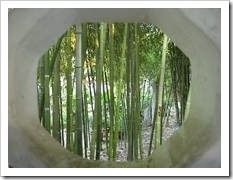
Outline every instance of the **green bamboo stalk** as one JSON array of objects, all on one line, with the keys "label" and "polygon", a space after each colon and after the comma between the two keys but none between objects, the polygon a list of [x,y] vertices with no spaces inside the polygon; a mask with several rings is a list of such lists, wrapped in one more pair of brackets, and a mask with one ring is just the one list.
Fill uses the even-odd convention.
[{"label": "green bamboo stalk", "polygon": [[89,120],[88,109],[87,94],[86,86],[84,83],[83,90],[83,114],[84,114],[83,118],[83,122],[84,128],[83,126],[84,133],[83,131],[84,137],[84,157],[87,158],[88,158],[87,152],[88,148],[88,145],[90,137],[88,139],[88,135],[90,135],[89,130],[90,126],[89,128]]},{"label": "green bamboo stalk", "polygon": [[[83,125],[82,121],[83,117],[83,113],[82,98],[82,54],[83,56],[82,50],[82,45],[84,41],[84,40],[82,37],[82,29],[81,25],[77,25],[76,28],[76,34],[77,32],[76,41],[76,53],[75,70],[76,88],[76,130],[77,136],[76,134],[77,142],[77,154],[81,156],[82,158],[83,154],[83,145],[82,141],[83,137],[82,138]],[[83,48],[84,50],[85,48],[85,47]]]},{"label": "green bamboo stalk", "polygon": [[[72,97],[73,93],[72,82],[72,78],[71,74],[72,70],[72,61],[71,57],[66,57],[67,59],[67,67],[65,72],[66,80],[66,114],[67,117],[66,122],[66,132],[67,130],[66,139],[66,148],[69,150],[71,150],[71,130],[72,114],[73,114],[72,109]],[[67,33],[67,36],[70,37],[71,32],[70,29]],[[67,44],[70,45],[70,38],[67,39]]]},{"label": "green bamboo stalk", "polygon": [[[83,146],[84,155],[87,159],[88,140],[89,128],[88,108],[87,100],[86,85],[87,84],[82,83],[82,88],[83,94],[82,98],[83,98],[82,102],[83,118],[83,134],[84,148]],[[86,73],[85,62],[87,58],[87,53],[86,55],[87,47],[87,24],[85,23],[83,23],[81,29],[82,27],[82,68],[82,79],[85,79],[86,75],[85,75]],[[84,82],[86,82],[85,80]]]},{"label": "green bamboo stalk", "polygon": [[103,99],[104,115],[104,126],[102,127],[103,131],[102,134],[102,138],[105,138],[105,141],[101,140],[105,143],[107,152],[108,152],[108,132],[107,134],[108,129],[107,116],[107,96],[106,98],[107,94],[107,89],[106,91],[107,84],[107,80],[105,75],[104,75],[106,71],[105,65],[104,67],[103,65],[103,69],[104,71],[102,73],[102,77],[103,81],[102,85],[103,93]]},{"label": "green bamboo stalk", "polygon": [[114,132],[115,120],[114,122],[115,117],[114,100],[114,95],[115,97],[114,90],[114,67],[115,58],[114,45],[114,38],[113,40],[114,34],[114,24],[109,24],[109,42],[110,60],[110,70],[109,75],[110,97],[109,107],[110,121],[110,129],[109,146],[109,150],[108,155],[110,160],[113,160],[113,148]]},{"label": "green bamboo stalk", "polygon": [[165,67],[166,57],[167,49],[168,39],[165,33],[164,35],[163,46],[162,53],[161,68],[160,77],[158,93],[157,111],[156,116],[156,130],[155,147],[158,148],[162,143],[162,124],[162,97],[163,89],[164,79]]},{"label": "green bamboo stalk", "polygon": [[96,127],[97,132],[96,143],[96,160],[99,160],[100,158],[101,140],[101,136],[102,120],[102,116],[101,97],[101,88],[102,78],[103,64],[104,54],[106,35],[106,27],[107,27],[106,23],[100,23],[100,44],[99,53],[99,57],[96,64],[96,87],[95,106],[95,120],[97,124],[97,129]]},{"label": "green bamboo stalk", "polygon": [[133,51],[132,53],[133,47],[133,37],[132,28],[132,24],[129,24],[128,33],[128,42],[127,47],[128,51],[127,52],[126,71],[127,92],[127,108],[128,134],[128,152],[127,159],[128,161],[132,161],[133,159],[133,146],[133,136],[134,138],[133,129],[133,118],[134,113],[132,112],[134,108],[133,102],[132,98],[133,100],[132,77],[133,71],[132,66],[133,60],[132,62],[133,56],[132,58]]},{"label": "green bamboo stalk", "polygon": [[50,75],[49,68],[49,49],[44,55],[43,59],[44,61],[44,95],[45,93],[44,102],[44,121],[45,129],[50,133],[51,133],[50,120],[50,94],[49,77],[50,79],[49,73]]},{"label": "green bamboo stalk", "polygon": [[39,61],[38,78],[37,87],[38,85],[38,100],[39,112],[39,116],[40,122],[43,127],[45,127],[44,120],[44,100],[45,96],[44,81],[45,80],[44,75],[44,57],[43,55]]},{"label": "green bamboo stalk", "polygon": [[[60,83],[60,62],[58,58],[56,58],[56,60],[54,64],[53,73],[53,80],[52,84],[53,100],[53,129],[52,133],[54,138],[59,142],[61,142],[61,135],[60,128],[61,130],[60,119],[60,95],[59,97],[60,91],[60,87],[59,89]],[[55,55],[54,53],[53,57]],[[54,52],[57,53],[59,52]]]}]

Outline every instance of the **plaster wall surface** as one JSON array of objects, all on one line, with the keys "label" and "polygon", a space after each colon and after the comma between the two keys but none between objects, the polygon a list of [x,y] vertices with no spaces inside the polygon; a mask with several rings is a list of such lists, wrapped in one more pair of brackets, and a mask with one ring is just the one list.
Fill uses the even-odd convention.
[{"label": "plaster wall surface", "polygon": [[[220,9],[84,9],[14,9],[9,14],[9,50],[8,55],[9,59],[8,68],[8,111],[9,120],[8,129],[9,163],[14,167],[221,167],[221,144],[220,140],[221,118],[221,109],[220,105],[221,99],[221,84],[220,80],[221,76],[220,67],[221,61],[220,40],[221,14]],[[40,126],[38,117],[37,106],[36,81],[36,70],[39,58],[65,31],[70,25],[88,21],[123,22],[136,22],[153,23],[162,29],[182,50],[190,59],[192,69],[191,104],[189,117],[182,128],[147,159],[142,161],[127,163],[101,162],[85,160],[69,152],[63,148]]]}]

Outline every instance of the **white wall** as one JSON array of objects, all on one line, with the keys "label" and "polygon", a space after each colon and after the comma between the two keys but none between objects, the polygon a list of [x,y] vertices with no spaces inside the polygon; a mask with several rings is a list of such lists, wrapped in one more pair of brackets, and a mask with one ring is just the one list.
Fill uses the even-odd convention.
[{"label": "white wall", "polygon": [[168,142],[161,146],[161,148],[154,152],[150,159],[140,163],[128,163],[127,166],[134,167],[179,167],[220,167],[220,129],[221,125],[220,112],[221,87],[220,80],[220,28],[221,24],[220,19],[220,9],[111,9],[15,9],[9,15],[9,81],[9,98],[9,163],[15,167],[75,167],[92,166],[96,167],[123,166],[120,164],[107,162],[103,163],[87,161],[77,157],[64,149],[52,138],[48,138],[48,133],[40,126],[39,122],[37,109],[36,80],[36,70],[39,57],[45,52],[70,25],[88,21],[102,21],[137,22],[154,23],[170,36],[173,40],[191,60],[192,74],[192,91],[190,116],[181,129]]}]

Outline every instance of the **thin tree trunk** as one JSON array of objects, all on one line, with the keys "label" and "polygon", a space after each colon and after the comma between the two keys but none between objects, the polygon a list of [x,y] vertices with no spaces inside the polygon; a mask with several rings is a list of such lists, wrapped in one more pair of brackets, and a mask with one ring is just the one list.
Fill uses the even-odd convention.
[{"label": "thin tree trunk", "polygon": [[[72,96],[73,98],[72,78],[71,74],[72,70],[72,61],[71,57],[67,57],[67,66],[65,74],[66,76],[66,99],[67,97],[66,104],[66,117],[67,115],[66,124],[66,148],[69,150],[71,150],[71,125],[73,113],[72,108]],[[70,46],[70,38],[71,34],[70,29],[67,34],[68,38],[68,43]]]},{"label": "thin tree trunk", "polygon": [[180,112],[178,102],[179,104],[178,99],[178,89],[179,83],[178,72],[179,70],[177,65],[178,63],[177,64],[178,59],[177,56],[177,52],[176,48],[173,43],[172,45],[172,49],[173,55],[174,56],[170,61],[170,67],[171,71],[172,83],[173,94],[176,112],[176,120],[179,125],[181,125],[180,120]]},{"label": "thin tree trunk", "polygon": [[43,59],[44,61],[44,89],[45,93],[44,102],[44,121],[45,129],[50,133],[51,133],[50,128],[51,128],[50,125],[50,91],[49,80],[50,78],[49,73],[50,75],[49,70],[49,49],[45,54]]},{"label": "thin tree trunk", "polygon": [[99,57],[97,61],[96,68],[96,87],[95,106],[95,120],[97,124],[97,128],[96,149],[96,160],[99,160],[100,158],[101,140],[101,136],[102,120],[102,116],[101,97],[101,88],[102,78],[103,64],[104,54],[106,35],[106,24],[104,23],[100,23],[100,44],[99,53]]},{"label": "thin tree trunk", "polygon": [[84,88],[83,92],[84,90],[83,97],[83,107],[84,105],[83,113],[84,115],[83,120],[84,122],[83,121],[84,128],[83,126],[84,132],[84,154],[85,158],[87,158],[88,142],[89,127],[89,123],[87,122],[89,122],[88,109],[87,94],[86,86],[84,83]]},{"label": "thin tree trunk", "polygon": [[39,108],[39,116],[40,122],[43,127],[45,127],[44,120],[44,100],[45,96],[44,81],[45,79],[44,74],[45,76],[44,69],[45,71],[44,66],[45,61],[44,60],[44,56],[42,56],[39,62],[38,80],[39,85],[38,92],[38,100],[39,104],[38,102]]},{"label": "thin tree trunk", "polygon": [[190,110],[191,96],[191,87],[189,87],[189,90],[186,104],[184,117],[184,121],[187,120],[187,119],[189,115]]},{"label": "thin tree trunk", "polygon": [[133,129],[136,129],[136,137],[135,142],[136,140],[135,147],[135,159],[139,159],[138,158],[140,154],[140,158],[142,159],[142,154],[143,152],[141,131],[142,129],[141,125],[142,125],[141,111],[140,96],[140,83],[139,70],[139,66],[138,49],[138,41],[139,43],[138,34],[138,29],[137,23],[134,24],[135,40],[135,83],[134,81],[135,87],[135,111],[135,128]]},{"label": "thin tree trunk", "polygon": [[[58,86],[59,90],[58,89],[59,93],[59,97],[60,113],[60,117],[61,133],[61,143],[65,148],[65,144],[64,131],[64,126],[63,111],[62,96],[61,80],[59,78],[59,88]],[[59,52],[59,62],[61,62],[61,57]],[[60,66],[59,69],[60,71]]]},{"label": "thin tree trunk", "polygon": [[158,94],[158,98],[157,107],[158,107],[156,115],[156,130],[155,147],[158,148],[162,143],[162,110],[162,98],[163,88],[164,80],[165,66],[166,58],[167,48],[168,40],[166,34],[164,34],[163,48],[162,52],[161,69],[159,85]]},{"label": "thin tree trunk", "polygon": [[154,109],[151,116],[152,118],[152,125],[151,134],[149,146],[148,152],[148,156],[150,156],[152,152],[153,146],[153,139],[155,134],[154,132],[156,123],[156,119],[157,109],[156,102],[158,102],[158,93],[156,93],[158,88],[158,85],[157,80],[154,80],[152,83],[153,92],[154,96],[153,94],[152,97],[152,105],[153,103],[153,101],[155,102],[154,105],[153,105],[152,106],[153,110]]},{"label": "thin tree trunk", "polygon": [[85,79],[86,75],[85,62],[87,58],[87,53],[86,55],[87,47],[87,25],[88,24],[84,23],[82,25],[82,59],[82,76],[85,83],[85,84],[82,84],[84,94],[83,97],[82,105],[83,107],[83,134],[85,157],[87,158],[88,143],[89,125],[88,108],[87,97],[86,88],[86,83]]},{"label": "thin tree trunk", "polygon": [[82,123],[83,114],[82,113],[82,91],[82,29],[81,25],[77,25],[76,28],[77,33],[76,40],[76,54],[75,69],[76,87],[76,123],[77,141],[77,154],[81,156],[82,158],[83,154],[82,137],[83,124]]},{"label": "thin tree trunk", "polygon": [[109,151],[108,155],[110,160],[113,160],[113,145],[114,135],[114,131],[115,121],[114,123],[115,116],[114,99],[115,96],[114,91],[114,66],[115,60],[114,43],[114,24],[109,24],[109,42],[110,60],[110,69],[109,76],[110,96],[109,108],[110,120],[110,129],[109,146]]},{"label": "thin tree trunk", "polygon": [[[104,127],[102,127],[102,141],[105,142],[107,153],[108,151],[108,136],[107,131],[108,127],[107,118],[107,103],[108,105],[107,98],[107,91],[106,89],[107,85],[107,80],[105,75],[104,77],[104,72],[102,72],[102,77],[103,81],[102,85],[103,93],[103,98],[104,114]],[[105,67],[103,67],[105,72],[106,72],[106,71]]]},{"label": "thin tree trunk", "polygon": [[58,58],[56,58],[56,60],[54,64],[53,73],[53,81],[52,85],[53,99],[53,137],[60,142],[61,142],[60,121],[60,95],[59,97],[60,91],[60,62]]},{"label": "thin tree trunk", "polygon": [[132,79],[133,71],[132,67],[133,61],[133,41],[134,37],[132,31],[133,31],[132,24],[129,24],[128,33],[129,38],[128,41],[127,62],[126,66],[126,70],[127,92],[127,112],[128,130],[128,154],[127,159],[128,161],[132,161],[133,160],[134,152],[133,140],[134,136],[133,131],[133,118],[134,113],[132,112],[134,107],[133,100],[133,90]]},{"label": "thin tree trunk", "polygon": [[108,154],[109,154],[109,140],[110,126],[110,122],[109,124],[110,118],[110,94],[108,86],[109,88],[109,76],[107,74],[107,69],[104,73],[105,80],[106,84],[105,83],[106,88],[105,86],[106,96],[106,102],[108,106],[107,107],[106,112],[107,110],[106,116],[107,114],[106,121],[107,119],[106,126],[106,146]]}]

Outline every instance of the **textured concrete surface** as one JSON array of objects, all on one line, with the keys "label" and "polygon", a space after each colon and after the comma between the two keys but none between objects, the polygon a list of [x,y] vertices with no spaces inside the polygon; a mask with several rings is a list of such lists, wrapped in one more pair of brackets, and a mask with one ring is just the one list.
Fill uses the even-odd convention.
[{"label": "textured concrete surface", "polygon": [[[221,14],[220,9],[111,9],[15,9],[9,12],[9,39],[8,86],[9,90],[8,105],[9,110],[8,114],[9,118],[9,163],[14,167],[221,167],[221,156],[220,152],[221,148],[220,136],[221,122],[221,102],[221,84],[220,80],[221,76],[220,67],[221,56],[220,47],[220,30],[221,24],[220,20]],[[125,163],[103,162],[85,160],[67,151],[63,148],[40,126],[39,122],[37,109],[36,80],[36,70],[39,57],[48,49],[71,24],[76,24],[87,21],[128,22],[142,22],[155,24],[171,37],[171,38],[191,60],[192,74],[192,90],[190,116],[183,126],[169,141],[164,144],[157,150],[146,160],[137,162]]]}]

